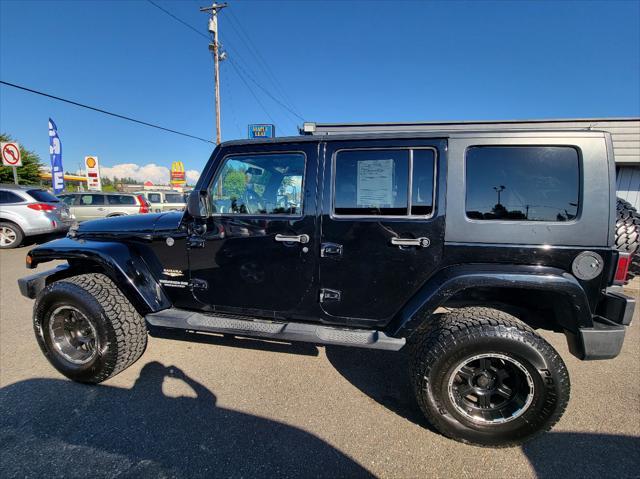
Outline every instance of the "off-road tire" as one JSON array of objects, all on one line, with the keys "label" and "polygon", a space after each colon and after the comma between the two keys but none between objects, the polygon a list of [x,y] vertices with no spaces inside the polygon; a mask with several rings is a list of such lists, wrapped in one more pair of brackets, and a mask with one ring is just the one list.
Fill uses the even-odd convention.
[{"label": "off-road tire", "polygon": [[615,247],[620,251],[632,254],[632,263],[629,269],[628,279],[640,274],[640,253],[638,250],[640,246],[640,215],[630,203],[620,198],[617,198],[616,214],[617,214],[615,237]]},{"label": "off-road tire", "polygon": [[[429,422],[444,435],[460,442],[489,447],[507,447],[519,445],[536,435],[552,428],[562,415],[568,403],[570,392],[570,383],[566,366],[554,348],[517,318],[498,310],[482,307],[467,307],[451,310],[447,313],[433,316],[425,328],[417,332],[411,339],[411,378],[418,404]],[[531,391],[532,403],[521,414],[509,422],[494,424],[481,423],[461,414],[450,396],[450,379],[458,366],[470,358],[488,353],[496,353],[517,361],[528,371],[534,386]]]},{"label": "off-road tire", "polygon": [[[125,296],[111,280],[103,274],[91,273],[76,276],[52,283],[38,295],[34,308],[34,330],[41,350],[53,366],[61,373],[74,381],[97,384],[119,373],[134,363],[144,352],[147,342],[147,331],[145,321]],[[53,310],[66,306],[71,306],[77,309],[92,323],[97,336],[95,357],[88,363],[79,365],[71,362],[58,352],[54,346],[49,327]]]},{"label": "off-road tire", "polygon": [[3,245],[0,241],[0,249],[9,249],[16,248],[21,245],[24,239],[24,233],[20,227],[12,222],[8,222],[4,221],[0,223],[0,229],[5,228],[12,231],[15,236],[15,240],[9,244]]}]

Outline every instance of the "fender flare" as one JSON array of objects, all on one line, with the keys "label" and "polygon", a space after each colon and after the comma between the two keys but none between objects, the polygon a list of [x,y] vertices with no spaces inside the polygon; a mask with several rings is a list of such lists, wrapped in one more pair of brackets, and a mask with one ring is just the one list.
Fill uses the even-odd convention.
[{"label": "fender flare", "polygon": [[36,295],[46,286],[48,277],[55,280],[83,273],[83,269],[75,267],[74,262],[80,262],[84,265],[94,265],[111,279],[122,291],[133,304],[138,311],[145,314],[162,310],[170,307],[171,303],[160,284],[153,275],[148,265],[144,262],[139,253],[130,246],[119,242],[80,240],[65,238],[46,243],[31,250],[27,255],[27,263],[29,268],[35,268],[38,264],[54,260],[66,260],[70,263],[68,267],[56,269],[32,276],[21,281],[21,289],[31,297]]},{"label": "fender flare", "polygon": [[409,337],[440,306],[457,293],[466,289],[481,287],[500,288],[517,288],[552,292],[566,298],[571,308],[571,316],[560,325],[574,333],[580,328],[593,326],[592,314],[585,291],[575,277],[558,268],[526,265],[498,265],[474,264],[451,266],[443,269],[434,275],[403,308],[390,326],[390,335],[397,337]]}]

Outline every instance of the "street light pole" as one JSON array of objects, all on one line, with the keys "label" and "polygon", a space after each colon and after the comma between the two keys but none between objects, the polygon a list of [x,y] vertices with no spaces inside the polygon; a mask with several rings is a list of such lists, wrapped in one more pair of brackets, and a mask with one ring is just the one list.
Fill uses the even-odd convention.
[{"label": "street light pole", "polygon": [[501,192],[507,188],[503,185],[499,185],[501,186],[493,187],[493,188],[497,193],[498,199],[497,204],[501,205]]}]

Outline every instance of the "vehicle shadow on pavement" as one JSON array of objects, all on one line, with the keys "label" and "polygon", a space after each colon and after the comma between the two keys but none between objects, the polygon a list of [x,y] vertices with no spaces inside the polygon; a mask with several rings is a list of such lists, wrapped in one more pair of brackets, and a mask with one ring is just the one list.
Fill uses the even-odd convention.
[{"label": "vehicle shadow on pavement", "polygon": [[624,478],[639,477],[640,471],[640,437],[591,433],[557,432],[551,431],[523,445],[522,449],[536,472],[537,478],[598,478],[609,477]]},{"label": "vehicle shadow on pavement", "polygon": [[[373,477],[367,470],[324,441],[307,432],[285,424],[216,406],[216,395],[177,368],[165,366],[158,362],[151,362],[144,366],[132,389],[109,386],[88,386],[58,379],[31,379],[0,388],[0,466],[4,477],[151,477],[303,477]],[[196,397],[168,397],[161,391],[164,378],[174,378],[184,381],[193,391]]]},{"label": "vehicle shadow on pavement", "polygon": [[336,346],[326,346],[325,350],[327,358],[334,368],[347,380],[361,391],[388,409],[414,423],[429,429],[434,430],[423,416],[415,399],[408,372],[408,356],[404,351],[399,352],[340,347]]},{"label": "vehicle shadow on pavement", "polygon": [[[571,433],[550,431],[523,445],[522,450],[536,472],[537,478],[544,478],[627,477],[639,477],[640,465],[640,437],[589,433]],[[408,359],[407,354],[383,351],[335,347],[326,347],[326,355],[333,367],[354,386],[380,404],[404,418],[437,433],[423,416],[415,400],[408,372]]]}]

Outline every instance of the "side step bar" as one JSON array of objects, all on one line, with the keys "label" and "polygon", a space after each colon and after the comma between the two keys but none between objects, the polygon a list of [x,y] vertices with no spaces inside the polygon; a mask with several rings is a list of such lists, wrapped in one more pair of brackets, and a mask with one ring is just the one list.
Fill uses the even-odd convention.
[{"label": "side step bar", "polygon": [[380,331],[357,329],[349,329],[310,324],[272,321],[256,319],[248,319],[232,316],[225,316],[218,314],[207,314],[175,308],[171,308],[144,316],[146,320],[151,326],[202,332],[225,333],[287,341],[296,341],[397,351],[403,347],[407,341],[403,338],[393,338]]}]

